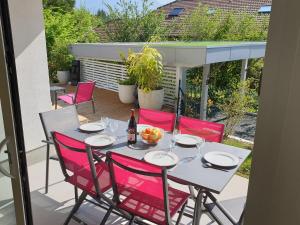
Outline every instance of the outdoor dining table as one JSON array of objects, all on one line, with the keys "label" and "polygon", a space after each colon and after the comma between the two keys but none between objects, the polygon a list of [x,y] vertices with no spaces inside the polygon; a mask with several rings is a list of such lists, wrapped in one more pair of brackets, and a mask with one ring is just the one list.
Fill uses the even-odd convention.
[{"label": "outdoor dining table", "polygon": [[[200,151],[202,156],[211,151],[219,151],[233,154],[240,160],[236,167],[228,169],[221,169],[214,167],[205,166],[201,158],[195,156],[200,152],[194,147],[186,147],[177,145],[172,151],[181,159],[194,157],[195,158],[185,163],[180,163],[172,169],[169,169],[168,174],[169,178],[174,179],[178,182],[193,186],[199,190],[195,202],[193,221],[193,225],[199,225],[202,212],[201,204],[202,204],[203,193],[206,191],[219,194],[223,190],[245,160],[249,155],[251,151],[243,149],[219,143],[211,142],[206,142]],[[127,122],[117,120],[118,128],[113,134],[107,129],[106,129],[100,133],[108,133],[116,138],[116,142],[111,146],[97,150],[104,154],[109,151],[114,152],[138,159],[142,160],[147,152],[156,150],[165,151],[169,151],[170,141],[172,137],[172,133],[165,132],[163,137],[157,145],[151,145],[143,144],[139,136],[138,139],[137,149],[127,145]],[[62,132],[66,135],[83,142],[86,138],[97,134],[86,133],[82,132],[79,129]]]}]

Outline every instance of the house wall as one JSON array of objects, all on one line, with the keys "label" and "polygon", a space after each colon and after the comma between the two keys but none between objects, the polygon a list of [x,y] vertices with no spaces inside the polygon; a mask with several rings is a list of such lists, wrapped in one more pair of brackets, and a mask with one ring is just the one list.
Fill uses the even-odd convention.
[{"label": "house wall", "polygon": [[26,150],[31,150],[41,146],[41,141],[44,137],[44,135],[38,113],[52,109],[51,108],[49,82],[47,58],[46,48],[45,35],[42,11],[42,0],[8,0],[10,12],[15,56],[21,107]]},{"label": "house wall", "polygon": [[299,10],[300,6],[300,0],[291,0],[287,1],[277,0],[273,0],[270,28],[266,54],[265,63],[257,125],[252,167],[246,212],[245,225],[296,225],[300,224],[299,204],[300,196],[300,148],[299,144],[300,130],[300,122],[299,118],[300,106],[300,18]]}]

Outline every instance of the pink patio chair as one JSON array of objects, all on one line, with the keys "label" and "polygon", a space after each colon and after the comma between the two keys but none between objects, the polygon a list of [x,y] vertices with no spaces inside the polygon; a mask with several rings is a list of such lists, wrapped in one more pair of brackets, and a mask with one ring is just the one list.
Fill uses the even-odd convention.
[{"label": "pink patio chair", "polygon": [[[88,82],[79,82],[77,86],[76,92],[58,96],[58,99],[63,101],[68,104],[73,105],[73,104],[77,105],[82,103],[91,102],[92,104],[93,111],[95,114],[95,108],[93,96],[93,92],[95,87],[95,82],[90,81]],[[57,107],[57,105],[56,106],[55,104],[55,110]],[[57,101],[56,100],[56,105],[57,103]]]},{"label": "pink patio chair", "polygon": [[141,124],[146,124],[164,129],[165,131],[169,132],[173,131],[175,123],[176,115],[173,113],[166,112],[148,109],[143,109],[142,107],[139,111],[139,118],[138,123]]},{"label": "pink patio chair", "polygon": [[94,200],[101,204],[104,202],[99,199],[104,199],[108,203],[112,203],[103,193],[107,191],[111,188],[111,182],[107,164],[100,159],[95,155],[93,153],[90,147],[85,145],[85,143],[71,138],[67,136],[57,132],[52,132],[52,136],[56,149],[62,171],[65,177],[65,181],[69,183],[82,190],[82,193],[64,223],[64,225],[67,225],[82,203],[86,199],[87,195],[91,196]]},{"label": "pink patio chair", "polygon": [[[107,155],[107,159],[110,171],[115,200],[117,208],[130,214],[130,220],[129,224],[133,224],[134,222],[138,222],[142,219],[144,219],[159,225],[172,225],[171,219],[179,210],[180,212],[176,224],[179,224],[183,214],[189,195],[189,194],[173,188],[168,185],[167,172],[165,168],[160,167],[135,159],[115,153],[109,152]],[[104,225],[109,216],[110,212],[109,210],[100,224]]]},{"label": "pink patio chair", "polygon": [[221,143],[223,139],[224,128],[224,124],[215,123],[192,118],[181,116],[179,120],[179,125],[178,129],[184,134],[190,134],[204,138],[206,141],[217,142]]}]

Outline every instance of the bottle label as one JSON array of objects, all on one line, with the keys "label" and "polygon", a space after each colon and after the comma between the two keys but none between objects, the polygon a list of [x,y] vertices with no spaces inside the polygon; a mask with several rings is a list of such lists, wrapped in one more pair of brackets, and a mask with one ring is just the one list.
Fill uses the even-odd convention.
[{"label": "bottle label", "polygon": [[133,142],[137,141],[136,140],[135,130],[133,129],[129,129],[128,132],[128,141]]},{"label": "bottle label", "polygon": [[129,133],[128,136],[128,141],[133,141],[131,142],[135,141],[135,134]]}]

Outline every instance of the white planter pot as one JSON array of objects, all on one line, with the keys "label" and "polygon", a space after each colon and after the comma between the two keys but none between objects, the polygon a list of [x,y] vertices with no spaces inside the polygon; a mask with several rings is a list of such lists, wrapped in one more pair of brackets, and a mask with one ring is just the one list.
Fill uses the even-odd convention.
[{"label": "white planter pot", "polygon": [[122,85],[118,84],[118,90],[119,98],[122,103],[127,104],[134,103],[135,99],[134,93],[135,91],[136,85]]},{"label": "white planter pot", "polygon": [[163,105],[164,95],[164,89],[151,91],[152,92],[146,93],[140,89],[138,89],[138,94],[139,104],[141,108],[145,108],[152,109],[160,110],[161,109]]},{"label": "white planter pot", "polygon": [[59,83],[63,84],[67,84],[70,78],[70,72],[68,71],[57,71],[57,77],[59,81]]}]

